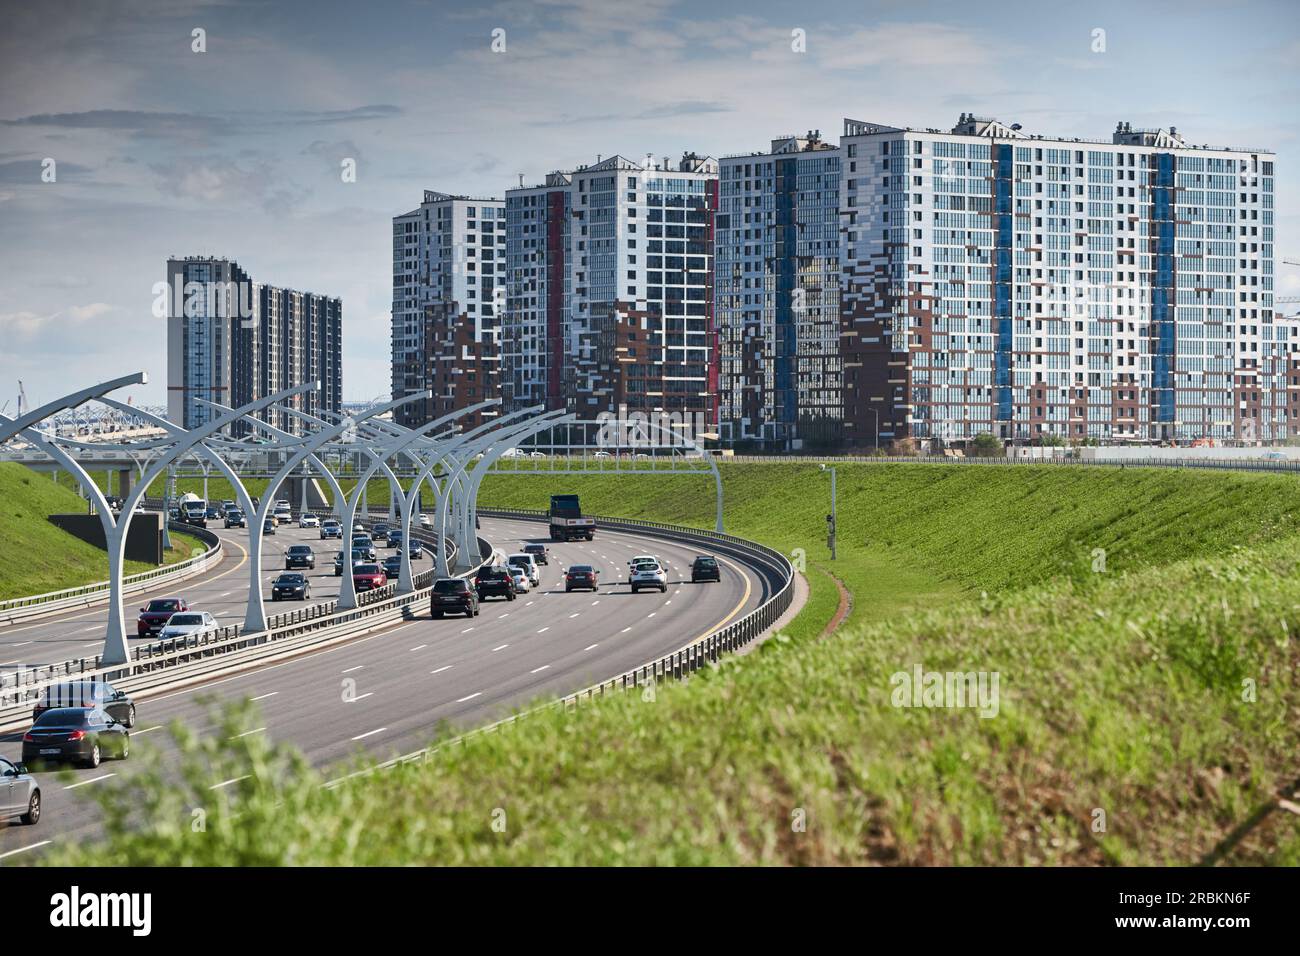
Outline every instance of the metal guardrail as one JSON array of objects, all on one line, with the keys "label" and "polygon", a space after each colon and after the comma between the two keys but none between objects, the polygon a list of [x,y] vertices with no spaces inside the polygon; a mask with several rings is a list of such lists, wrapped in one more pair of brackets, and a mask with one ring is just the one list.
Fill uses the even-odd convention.
[{"label": "metal guardrail", "polygon": [[[0,673],[0,711],[4,706],[7,697],[22,692],[23,688],[46,684],[51,681],[94,674],[106,670],[100,656],[96,656],[19,669],[7,674]],[[164,657],[174,652],[238,639],[242,629],[240,625],[228,625],[203,633],[202,639],[176,638],[131,647],[129,664],[122,667],[148,663],[158,657]],[[337,599],[267,616],[268,631],[274,631],[313,622],[337,613]],[[431,568],[413,574],[413,591],[401,596],[396,594],[397,582],[356,595],[358,608],[380,603],[388,599],[426,592],[432,583],[437,568]],[[423,550],[431,554],[436,547],[436,542],[412,533],[411,540],[419,544]],[[453,560],[457,552],[454,543],[448,542],[448,560]],[[195,532],[217,538],[212,533],[201,528],[191,527]]]},{"label": "metal guardrail", "polygon": [[1288,473],[1300,473],[1300,460],[1278,460],[1251,458],[1101,458],[1082,458],[1064,455],[1042,458],[1014,458],[1001,456],[977,457],[857,455],[832,454],[828,455],[736,455],[717,459],[721,463],[775,463],[798,464],[840,463],[885,465],[896,464],[925,464],[999,466],[1024,466],[1047,465],[1119,467],[1166,467],[1170,468],[1257,471]]},{"label": "metal guardrail", "polygon": [[[570,707],[610,694],[670,680],[681,680],[703,667],[715,665],[724,654],[743,648],[765,632],[790,609],[794,599],[795,581],[793,565],[784,554],[764,545],[731,535],[659,522],[595,516],[598,528],[655,533],[675,541],[689,540],[716,546],[722,544],[733,553],[762,561],[778,574],[782,582],[772,597],[738,620],[723,626],[671,653],[551,702],[510,716],[458,736],[442,744],[424,748],[389,760],[370,768],[332,780],[325,786],[332,787],[350,778],[408,762],[426,760],[443,747],[456,745],[516,723],[529,716],[559,707]],[[486,517],[548,521],[548,512],[542,511],[479,508],[477,513]]]},{"label": "metal guardrail", "polygon": [[[64,680],[113,681],[118,688],[138,693],[161,686],[202,681],[224,672],[298,653],[312,647],[336,642],[407,617],[411,607],[428,599],[432,582],[425,586],[403,595],[385,595],[381,589],[359,596],[358,608],[341,611],[329,610],[322,605],[270,617],[267,630],[245,634],[239,625],[226,626],[198,635],[171,639],[134,648],[129,663],[104,666],[97,657],[0,675],[0,728],[27,722],[31,704],[45,687]],[[492,545],[479,538],[480,563],[459,576],[468,576],[493,557]]]},{"label": "metal guardrail", "polygon": [[[10,624],[73,608],[89,606],[108,600],[109,583],[104,581],[74,588],[0,601],[0,624]],[[204,529],[168,520],[169,530],[195,535],[208,545],[208,551],[175,563],[124,577],[122,595],[134,594],[160,583],[186,579],[204,571],[221,556],[222,546],[220,537]]]}]

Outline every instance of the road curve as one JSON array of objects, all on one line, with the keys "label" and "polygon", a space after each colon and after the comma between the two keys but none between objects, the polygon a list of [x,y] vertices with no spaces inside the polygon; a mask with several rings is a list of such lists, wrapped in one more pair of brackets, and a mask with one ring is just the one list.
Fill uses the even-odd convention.
[{"label": "road curve", "polygon": [[[132,747],[157,746],[169,754],[171,747],[163,726],[174,719],[208,732],[214,728],[209,713],[197,698],[255,699],[260,709],[259,731],[295,745],[329,777],[345,772],[339,765],[359,752],[382,760],[429,744],[440,721],[461,730],[496,719],[528,703],[574,691],[657,658],[750,611],[771,596],[778,585],[759,570],[725,557],[721,583],[689,584],[689,563],[697,547],[623,532],[599,531],[593,542],[549,543],[552,563],[543,569],[542,587],[512,602],[485,601],[479,618],[432,620],[426,610],[418,618],[305,656],[189,689],[142,700]],[[75,769],[69,782],[42,772],[45,812],[38,827],[0,826],[0,864],[24,862],[58,841],[93,839],[100,830],[92,806],[77,797],[132,768],[130,762],[106,762],[97,770]],[[626,584],[626,559],[641,552],[659,555],[670,565],[668,591],[631,594]],[[507,553],[526,542],[547,540],[544,523],[483,518],[482,535]],[[565,593],[559,579],[561,568],[579,562],[602,569],[601,591]],[[0,754],[15,760],[22,750],[19,734],[0,738]]]}]

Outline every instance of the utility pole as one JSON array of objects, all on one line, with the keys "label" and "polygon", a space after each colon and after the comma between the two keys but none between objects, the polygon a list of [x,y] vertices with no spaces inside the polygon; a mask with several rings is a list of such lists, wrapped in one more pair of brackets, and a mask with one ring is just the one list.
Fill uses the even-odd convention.
[{"label": "utility pole", "polygon": [[836,560],[836,471],[834,467],[823,464],[820,468],[825,471],[829,470],[831,478],[831,513],[826,516],[828,528],[827,543],[832,561]]}]

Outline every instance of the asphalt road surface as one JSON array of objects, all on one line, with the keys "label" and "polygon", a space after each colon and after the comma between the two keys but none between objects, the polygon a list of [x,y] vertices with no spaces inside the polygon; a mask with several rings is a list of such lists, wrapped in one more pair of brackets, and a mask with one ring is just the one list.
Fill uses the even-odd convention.
[{"label": "asphalt road surface", "polygon": [[[165,725],[176,718],[194,729],[213,730],[212,714],[197,698],[253,699],[261,710],[256,731],[296,745],[328,778],[345,774],[349,759],[360,752],[381,759],[407,753],[429,744],[442,720],[461,730],[496,719],[525,704],[569,693],[674,651],[756,607],[770,596],[774,585],[762,573],[724,556],[722,582],[690,584],[689,565],[697,549],[654,538],[599,530],[593,542],[551,543],[543,523],[483,518],[482,535],[505,553],[537,540],[552,550],[539,587],[512,602],[488,599],[477,618],[432,619],[427,615],[305,656],[192,688],[142,700],[132,739],[133,751],[150,745],[171,753]],[[132,760],[104,762],[97,770],[75,769],[68,781],[52,771],[38,774],[45,800],[42,820],[36,827],[0,823],[0,864],[24,862],[61,841],[92,839],[100,832],[94,806],[79,797],[132,768]],[[669,567],[669,590],[631,593],[626,584],[628,558],[643,553],[659,555]],[[564,593],[560,574],[570,564],[589,564],[601,571],[601,591]],[[219,578],[219,568],[196,594],[243,590],[239,574]],[[21,751],[21,734],[0,737],[0,754],[17,761]],[[234,782],[213,781],[213,788]]]},{"label": "asphalt road surface", "polygon": [[[185,597],[193,609],[210,611],[222,625],[242,624],[246,609],[248,562],[247,531],[238,528],[227,530],[210,521],[208,527],[223,539],[221,562],[201,574],[181,582],[165,583],[147,591],[128,596],[124,603],[129,647],[158,639],[136,637],[136,612],[153,598]],[[102,652],[109,608],[105,603],[22,624],[0,628],[0,670],[25,666],[37,666],[94,656]],[[297,602],[271,602],[270,583],[284,568],[284,553],[291,544],[309,544],[315,553],[317,568],[307,572],[311,585],[311,604],[336,599],[341,579],[333,574],[333,559],[340,546],[337,539],[321,540],[318,529],[299,529],[296,523],[278,528],[275,534],[264,538],[260,577],[268,615],[299,606]],[[398,552],[379,541],[375,551],[380,560]],[[427,554],[421,559],[412,561],[413,572],[429,568],[432,559]]]}]

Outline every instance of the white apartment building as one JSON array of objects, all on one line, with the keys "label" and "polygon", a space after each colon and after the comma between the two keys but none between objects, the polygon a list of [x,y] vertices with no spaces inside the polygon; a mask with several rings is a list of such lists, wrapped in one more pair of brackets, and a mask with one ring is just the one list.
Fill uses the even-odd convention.
[{"label": "white apartment building", "polygon": [[963,115],[952,130],[904,128],[846,119],[840,145],[845,419],[850,443],[871,444],[874,419],[882,437],[961,440],[986,431],[1007,439],[1033,440],[1042,436],[1108,442],[1189,439],[1274,440],[1296,434],[1296,325],[1274,313],[1274,154],[1266,149],[1212,147],[1188,143],[1175,128],[1136,130],[1121,122],[1109,141],[1041,136],[990,118]]}]

